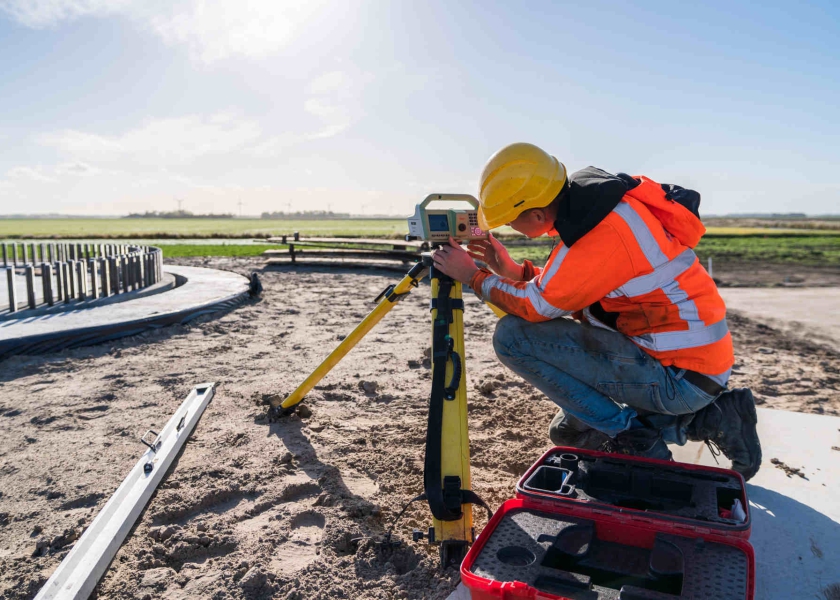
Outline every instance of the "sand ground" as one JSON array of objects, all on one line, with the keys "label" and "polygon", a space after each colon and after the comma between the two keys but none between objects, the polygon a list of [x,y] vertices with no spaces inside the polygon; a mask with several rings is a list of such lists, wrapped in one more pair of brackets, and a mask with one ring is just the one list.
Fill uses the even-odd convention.
[{"label": "sand ground", "polygon": [[[410,539],[411,528],[426,529],[431,519],[425,505],[411,506],[396,532],[403,545],[391,549],[378,543],[395,513],[421,489],[429,367],[425,354],[429,341],[428,286],[422,286],[397,306],[306,400],[311,416],[272,420],[266,402],[271,395],[289,393],[372,307],[371,300],[396,276],[309,269],[261,272],[265,295],[224,315],[120,340],[111,344],[38,357],[18,357],[0,363],[0,421],[5,441],[0,447],[0,598],[31,599],[144,451],[137,439],[147,428],[162,427],[196,382],[217,381],[219,389],[184,449],[94,593],[94,598],[302,598],[445,598],[459,581],[456,570],[439,571],[436,551]],[[549,445],[545,430],[557,408],[503,367],[493,355],[491,340],[496,317],[472,297],[466,299],[466,338],[474,489],[494,507],[512,495],[517,478]],[[734,312],[729,316],[738,355],[732,384],[752,387],[763,407],[840,415],[840,353]],[[182,259],[183,264],[215,266],[247,273],[260,267],[260,261],[247,259]],[[485,518],[476,511],[478,529]]]}]

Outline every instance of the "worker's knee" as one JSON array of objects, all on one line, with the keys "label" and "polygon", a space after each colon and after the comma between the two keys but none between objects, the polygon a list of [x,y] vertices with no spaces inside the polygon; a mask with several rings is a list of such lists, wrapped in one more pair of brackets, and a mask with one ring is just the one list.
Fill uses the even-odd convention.
[{"label": "worker's knee", "polygon": [[495,351],[500,358],[527,355],[533,351],[530,342],[542,343],[558,347],[573,347],[579,345],[580,325],[571,319],[562,318],[544,322],[530,322],[517,316],[507,315],[498,321],[495,331],[493,341]]},{"label": "worker's knee", "polygon": [[508,315],[503,317],[497,322],[493,338],[493,344],[495,352],[500,359],[511,356],[512,350],[523,337],[522,327],[523,319],[512,315]]}]

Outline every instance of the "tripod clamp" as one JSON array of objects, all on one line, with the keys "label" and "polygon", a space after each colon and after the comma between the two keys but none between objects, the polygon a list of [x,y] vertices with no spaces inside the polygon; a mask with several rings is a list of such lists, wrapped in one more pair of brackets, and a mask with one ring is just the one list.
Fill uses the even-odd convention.
[{"label": "tripod clamp", "polygon": [[[388,299],[390,302],[394,303],[399,301],[411,292],[407,292],[399,294],[395,293],[396,284],[390,284],[373,300],[374,303],[378,303],[384,298]],[[419,280],[412,280],[409,285],[413,288],[419,287]]]}]

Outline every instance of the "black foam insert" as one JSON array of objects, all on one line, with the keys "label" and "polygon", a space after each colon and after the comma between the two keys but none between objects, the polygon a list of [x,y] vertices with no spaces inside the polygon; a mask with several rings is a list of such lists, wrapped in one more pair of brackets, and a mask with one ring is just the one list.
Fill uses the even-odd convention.
[{"label": "black foam insert", "polygon": [[[525,490],[580,500],[600,503],[619,508],[635,509],[667,516],[732,526],[741,525],[736,519],[720,517],[720,509],[730,510],[736,498],[743,500],[742,484],[737,477],[718,473],[705,472],[682,468],[676,463],[672,466],[653,465],[607,457],[595,457],[580,453],[575,464],[571,459],[574,455],[559,452],[548,456],[523,485]],[[568,473],[561,487],[556,486],[561,473]]]},{"label": "black foam insert", "polygon": [[741,600],[747,595],[748,561],[746,554],[738,548],[695,538],[659,533],[650,549],[599,539],[594,521],[528,509],[516,509],[505,515],[492,532],[472,565],[471,572],[485,578],[500,581],[522,581],[544,592],[565,596],[574,600],[672,600],[692,598],[714,598],[718,600]]}]

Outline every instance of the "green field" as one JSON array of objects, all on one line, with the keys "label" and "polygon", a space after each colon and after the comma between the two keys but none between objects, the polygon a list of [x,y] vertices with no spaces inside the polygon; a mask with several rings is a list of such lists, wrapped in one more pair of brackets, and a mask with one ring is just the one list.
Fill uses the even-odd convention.
[{"label": "green field", "polygon": [[[826,236],[815,236],[731,237],[710,237],[702,239],[695,251],[704,262],[709,256],[718,261],[787,263],[840,266],[840,235]],[[286,246],[261,244],[243,245],[232,244],[183,244],[161,245],[165,258],[188,256],[258,256],[268,249],[280,249]],[[511,247],[510,252],[517,261],[527,258],[539,265],[544,264],[550,252],[550,246]]]},{"label": "green field", "polygon": [[164,258],[183,257],[239,256],[243,257],[254,256],[259,256],[268,249],[279,249],[286,248],[287,246],[276,244],[269,245],[265,244],[240,245],[234,244],[169,244],[159,246],[162,250]]},{"label": "green field", "polygon": [[[0,239],[53,239],[64,238],[87,239],[122,238],[172,240],[184,239],[184,243],[161,244],[165,257],[192,256],[257,256],[267,249],[280,247],[261,244],[245,245],[234,239],[290,234],[299,231],[303,236],[400,238],[407,232],[405,219],[301,220],[222,219],[1,219],[0,224]],[[701,259],[774,262],[827,265],[840,265],[840,232],[756,227],[711,227],[696,249]],[[550,250],[548,246],[513,247],[510,252],[518,260],[528,258],[539,264],[544,264]],[[508,228],[501,228],[496,232],[503,238],[515,233]],[[210,238],[230,238],[231,243],[211,243]],[[193,241],[187,242],[188,237],[194,240],[208,239],[205,243]]]},{"label": "green field", "polygon": [[[245,238],[292,234],[296,231],[308,236],[357,237],[380,237],[399,238],[407,233],[406,219],[292,220],[246,219],[119,219],[0,219],[0,239],[123,238],[177,239],[182,238]],[[732,227],[710,227],[707,235],[757,235],[782,236],[794,234],[816,235],[814,230],[798,229]],[[500,236],[510,235],[515,232],[503,226],[497,231]]]},{"label": "green field", "polygon": [[362,237],[366,236],[389,237],[400,237],[407,233],[406,219],[303,220],[237,219],[0,219],[0,239],[101,238],[243,238],[287,235],[299,231],[302,235],[339,237],[343,236]]}]

